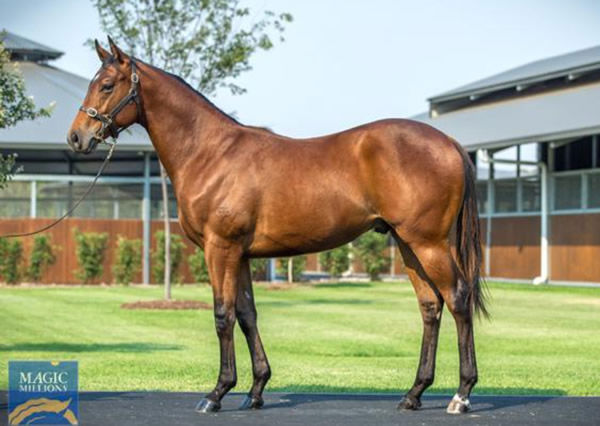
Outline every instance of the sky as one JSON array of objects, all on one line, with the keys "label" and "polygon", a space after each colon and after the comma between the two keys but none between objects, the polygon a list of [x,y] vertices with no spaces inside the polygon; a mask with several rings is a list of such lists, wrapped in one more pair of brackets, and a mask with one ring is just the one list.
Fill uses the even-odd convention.
[{"label": "sky", "polygon": [[[279,133],[297,137],[307,137],[330,133],[378,119],[394,117],[408,118],[428,109],[426,99],[434,95],[531,61],[600,44],[600,0],[503,0],[499,1],[465,0],[450,1],[418,0],[243,0],[254,11],[270,10],[291,13],[295,18],[285,32],[286,41],[267,52],[260,52],[252,58],[252,70],[240,76],[236,82],[248,91],[239,97],[221,91],[212,99],[224,112],[233,112],[242,123],[268,127]],[[87,78],[94,76],[99,64],[95,52],[82,44],[89,38],[106,39],[100,28],[97,12],[89,0],[0,0],[0,27],[65,52],[53,65]]]}]

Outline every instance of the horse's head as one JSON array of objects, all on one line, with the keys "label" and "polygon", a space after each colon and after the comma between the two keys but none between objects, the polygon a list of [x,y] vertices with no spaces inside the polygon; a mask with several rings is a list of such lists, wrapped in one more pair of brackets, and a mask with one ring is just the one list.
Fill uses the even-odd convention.
[{"label": "horse's head", "polygon": [[138,77],[134,60],[123,52],[109,37],[110,52],[101,47],[96,39],[95,46],[102,65],[90,83],[85,99],[68,132],[67,142],[75,152],[88,153],[92,152],[99,143],[109,136],[116,137],[120,131],[137,121],[139,116]]}]

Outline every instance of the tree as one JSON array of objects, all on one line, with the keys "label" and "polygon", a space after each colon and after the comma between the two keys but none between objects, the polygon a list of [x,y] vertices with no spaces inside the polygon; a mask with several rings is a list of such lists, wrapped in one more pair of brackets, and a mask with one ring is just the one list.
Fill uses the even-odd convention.
[{"label": "tree", "polygon": [[[32,120],[41,116],[49,116],[52,107],[37,109],[31,97],[25,95],[25,83],[16,63],[11,62],[9,52],[5,50],[2,33],[0,33],[0,129],[10,127],[15,125],[22,120]],[[4,188],[14,173],[18,171],[15,167],[16,154],[4,156],[0,153],[0,189]]]},{"label": "tree", "polygon": [[385,270],[389,265],[389,258],[383,253],[387,245],[388,236],[374,232],[367,232],[354,241],[353,246],[353,250],[362,262],[366,271],[369,275],[370,279],[374,281],[379,279],[379,274]]},{"label": "tree", "polygon": [[[285,24],[292,21],[292,16],[287,13],[276,14],[266,10],[261,17],[252,16],[249,7],[239,7],[240,0],[91,0],[99,14],[101,27],[117,42],[124,43],[132,55],[148,63],[180,76],[207,96],[214,95],[217,89],[226,88],[235,94],[242,94],[246,90],[233,82],[241,73],[251,69],[250,58],[257,50],[270,50],[273,46],[272,35],[277,33],[281,42]],[[165,226],[165,257],[170,256],[170,234],[166,174],[161,164],[163,207]],[[168,266],[165,270],[165,298],[170,299],[170,272]],[[165,258],[165,265],[171,265],[170,261]]]},{"label": "tree", "polygon": [[340,277],[350,266],[350,248],[347,244],[337,248],[319,253],[319,260],[322,265],[332,277]]}]

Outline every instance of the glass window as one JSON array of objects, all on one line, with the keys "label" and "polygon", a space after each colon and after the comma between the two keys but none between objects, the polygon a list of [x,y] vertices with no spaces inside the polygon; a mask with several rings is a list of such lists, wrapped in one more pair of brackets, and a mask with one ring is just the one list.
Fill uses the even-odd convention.
[{"label": "glass window", "polygon": [[557,176],[554,180],[554,210],[560,210],[577,209],[581,208],[581,175],[573,175],[571,176]]},{"label": "glass window", "polygon": [[479,214],[487,213],[488,204],[487,181],[477,182],[476,186],[477,194],[478,206]]},{"label": "glass window", "polygon": [[554,170],[559,171],[574,170],[590,168],[592,167],[593,158],[593,138],[591,136],[582,138],[559,147],[554,150]]},{"label": "glass window", "polygon": [[[87,218],[120,219],[128,218],[137,219],[141,218],[141,210],[143,194],[143,184],[97,184],[94,188],[79,205],[72,215],[74,217]],[[71,205],[82,197],[89,186],[89,182],[38,182],[37,203],[37,217],[58,217],[64,214]]]},{"label": "glass window", "polygon": [[600,174],[591,174],[587,176],[588,180],[588,198],[587,203],[589,208],[600,208]]},{"label": "glass window", "polygon": [[[520,161],[534,162],[538,161],[538,143],[530,143],[528,144],[524,144],[519,146],[520,152]],[[520,164],[520,176],[524,177],[527,176],[533,176],[539,174],[539,169],[537,165],[524,164]]]},{"label": "glass window", "polygon": [[494,182],[495,200],[494,211],[499,213],[514,212],[517,210],[517,180],[500,180]]},{"label": "glass window", "polygon": [[517,166],[516,162],[517,158],[517,146],[511,146],[511,147],[501,150],[493,154],[493,159],[511,160],[515,162],[515,164],[496,163],[495,162],[493,166],[494,170],[494,178],[497,179],[509,178],[513,178],[517,176]]},{"label": "glass window", "polygon": [[14,181],[9,181],[4,189],[0,189],[0,217],[30,217],[30,207],[31,193],[30,182]]},{"label": "glass window", "polygon": [[539,211],[541,207],[541,191],[540,180],[537,178],[525,178],[521,180],[522,189],[521,190],[522,198],[521,203],[522,211],[527,212],[535,211]]},{"label": "glass window", "polygon": [[[163,218],[162,199],[162,193],[161,184],[151,184],[151,218],[154,220]],[[174,219],[178,217],[177,204],[173,190],[171,185],[168,185],[169,205],[169,218]]]}]

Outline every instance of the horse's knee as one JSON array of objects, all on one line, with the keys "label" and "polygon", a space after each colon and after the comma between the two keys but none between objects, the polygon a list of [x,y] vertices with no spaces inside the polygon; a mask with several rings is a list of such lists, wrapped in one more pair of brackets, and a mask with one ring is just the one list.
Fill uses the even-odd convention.
[{"label": "horse's knee", "polygon": [[257,314],[255,309],[248,309],[243,311],[237,310],[236,314],[238,322],[243,332],[246,334],[254,327],[256,327]]}]

